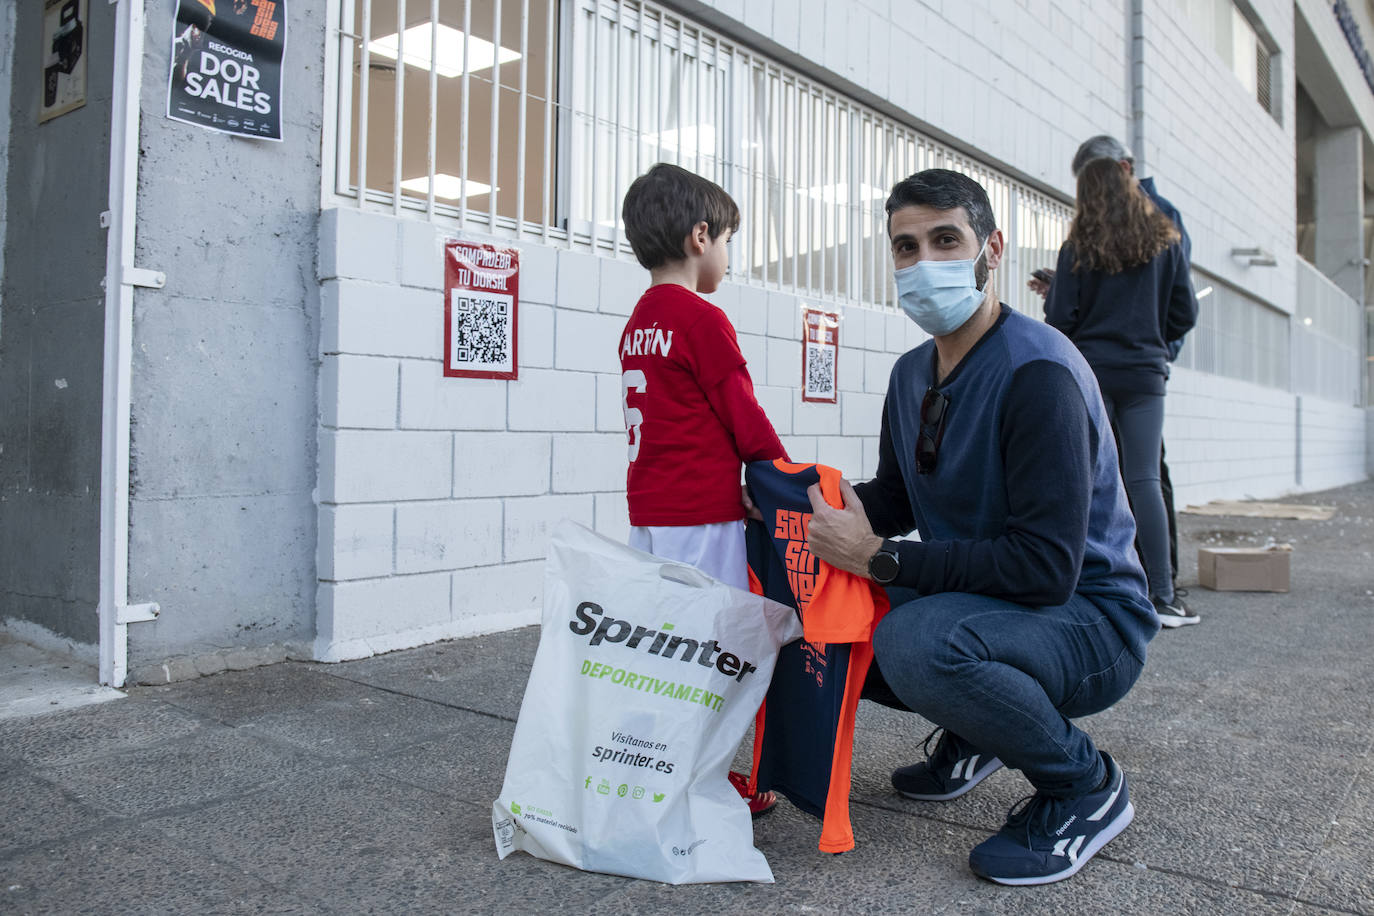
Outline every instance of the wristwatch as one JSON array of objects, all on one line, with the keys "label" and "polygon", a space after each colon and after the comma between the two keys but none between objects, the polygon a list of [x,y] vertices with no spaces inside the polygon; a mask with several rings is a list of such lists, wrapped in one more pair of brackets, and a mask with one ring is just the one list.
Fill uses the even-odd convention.
[{"label": "wristwatch", "polygon": [[880,547],[870,558],[868,562],[869,577],[875,582],[884,586],[892,584],[900,573],[900,562],[895,542],[889,539],[885,539]]}]

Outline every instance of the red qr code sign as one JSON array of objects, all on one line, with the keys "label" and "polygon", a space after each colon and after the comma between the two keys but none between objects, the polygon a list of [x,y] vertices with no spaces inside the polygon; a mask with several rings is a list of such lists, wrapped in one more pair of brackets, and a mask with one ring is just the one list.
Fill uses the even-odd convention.
[{"label": "red qr code sign", "polygon": [[518,285],[518,249],[452,240],[445,244],[445,353],[444,376],[451,377],[514,379],[518,377],[517,335]]},{"label": "red qr code sign", "polygon": [[809,308],[803,308],[803,358],[802,399],[807,402],[837,403],[838,393],[837,363],[838,359],[839,314]]}]

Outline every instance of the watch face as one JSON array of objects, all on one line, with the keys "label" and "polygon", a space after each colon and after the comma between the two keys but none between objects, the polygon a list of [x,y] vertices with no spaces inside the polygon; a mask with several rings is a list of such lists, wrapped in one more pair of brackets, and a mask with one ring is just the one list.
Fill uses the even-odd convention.
[{"label": "watch face", "polygon": [[899,570],[899,563],[895,554],[886,550],[881,550],[869,560],[869,571],[872,578],[881,584],[891,583],[896,577]]}]

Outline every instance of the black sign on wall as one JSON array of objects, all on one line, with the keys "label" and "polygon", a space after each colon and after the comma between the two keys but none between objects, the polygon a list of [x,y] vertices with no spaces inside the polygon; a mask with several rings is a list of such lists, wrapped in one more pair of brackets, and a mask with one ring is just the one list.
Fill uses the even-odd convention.
[{"label": "black sign on wall", "polygon": [[167,108],[168,118],[236,135],[281,141],[282,64],[286,39],[285,0],[179,0],[174,22]]}]

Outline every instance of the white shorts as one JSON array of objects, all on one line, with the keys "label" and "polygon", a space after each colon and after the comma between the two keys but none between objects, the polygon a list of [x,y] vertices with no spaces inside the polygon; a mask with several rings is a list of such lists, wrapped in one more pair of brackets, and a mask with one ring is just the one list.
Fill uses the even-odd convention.
[{"label": "white shorts", "polygon": [[637,526],[631,528],[628,542],[631,547],[665,559],[691,565],[717,579],[742,590],[749,590],[745,537],[745,527],[742,521],[686,526]]}]

